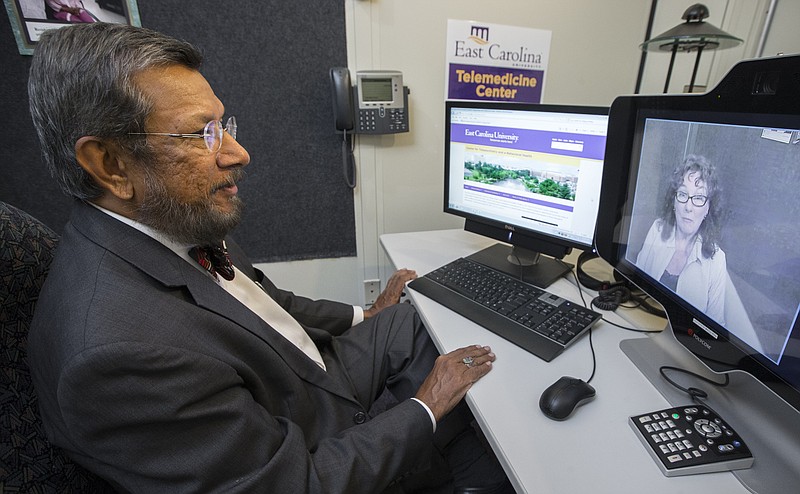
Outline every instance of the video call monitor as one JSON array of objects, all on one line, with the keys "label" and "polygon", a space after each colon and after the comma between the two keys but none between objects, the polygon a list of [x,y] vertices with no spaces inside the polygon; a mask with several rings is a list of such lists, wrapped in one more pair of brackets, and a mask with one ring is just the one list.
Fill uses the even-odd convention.
[{"label": "video call monitor", "polygon": [[603,194],[597,234],[598,255],[664,305],[675,338],[716,372],[738,370],[750,373],[795,408],[800,410],[800,192],[800,76],[800,56],[742,62],[735,67],[715,89],[704,95],[629,96],[617,98],[611,108]]},{"label": "video call monitor", "polygon": [[446,106],[444,211],[465,218],[465,229],[503,242],[475,255],[475,259],[544,288],[570,270],[570,266],[554,259],[561,259],[574,248],[592,249],[599,204],[608,116],[608,108],[575,106],[542,105],[501,102],[475,102],[447,101]]}]

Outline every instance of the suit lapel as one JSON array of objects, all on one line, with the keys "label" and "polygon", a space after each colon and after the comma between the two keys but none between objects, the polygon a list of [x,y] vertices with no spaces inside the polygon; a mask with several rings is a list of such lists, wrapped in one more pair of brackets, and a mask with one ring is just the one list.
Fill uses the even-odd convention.
[{"label": "suit lapel", "polygon": [[198,306],[227,319],[256,336],[273,349],[276,355],[280,358],[303,380],[352,401],[352,392],[346,389],[259,317],[200,271],[181,258],[165,246],[147,235],[84,203],[78,201],[72,214],[71,223],[79,231],[88,238],[136,267],[167,287],[175,288],[185,286]]},{"label": "suit lapel", "polygon": [[250,332],[272,347],[276,354],[300,377],[308,382],[341,396],[352,400],[352,393],[340,385],[300,350],[276,331],[249,309],[196,269],[184,262],[190,270],[201,276],[187,276],[187,287],[194,298],[197,305],[228,319]]}]

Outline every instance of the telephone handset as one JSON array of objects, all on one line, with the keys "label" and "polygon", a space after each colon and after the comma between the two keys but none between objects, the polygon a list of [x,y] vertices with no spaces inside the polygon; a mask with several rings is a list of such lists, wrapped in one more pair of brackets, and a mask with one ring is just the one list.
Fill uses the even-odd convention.
[{"label": "telephone handset", "polygon": [[402,73],[398,71],[357,71],[356,76],[356,85],[352,86],[349,70],[343,67],[335,67],[330,70],[332,87],[334,119],[336,129],[340,131],[351,131],[358,134],[387,134],[409,132],[409,123],[407,107],[409,90],[403,84]]},{"label": "telephone handset", "polygon": [[339,131],[348,131],[352,130],[354,126],[353,119],[353,106],[350,73],[348,69],[343,67],[335,67],[330,70],[333,107],[335,128]]},{"label": "telephone handset", "polygon": [[344,178],[348,187],[352,189],[356,188],[356,172],[354,152],[354,143],[352,135],[348,138],[348,134],[352,134],[354,125],[353,112],[352,92],[349,69],[342,67],[335,67],[330,69],[334,122],[336,130],[342,132],[342,161]]}]

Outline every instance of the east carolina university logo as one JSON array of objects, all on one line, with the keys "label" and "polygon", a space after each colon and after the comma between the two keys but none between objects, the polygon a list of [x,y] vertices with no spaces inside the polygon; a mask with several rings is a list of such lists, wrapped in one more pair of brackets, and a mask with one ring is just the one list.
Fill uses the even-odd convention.
[{"label": "east carolina university logo", "polygon": [[489,39],[490,27],[471,25],[469,38],[456,40],[453,55],[459,59],[474,59],[510,62],[512,66],[523,68],[539,68],[542,62],[543,55],[538,52],[532,52],[527,46],[521,45],[515,48],[506,49],[497,42],[490,44]]},{"label": "east carolina university logo", "polygon": [[471,26],[471,30],[470,34],[469,39],[481,45],[486,45],[489,41],[489,27]]}]

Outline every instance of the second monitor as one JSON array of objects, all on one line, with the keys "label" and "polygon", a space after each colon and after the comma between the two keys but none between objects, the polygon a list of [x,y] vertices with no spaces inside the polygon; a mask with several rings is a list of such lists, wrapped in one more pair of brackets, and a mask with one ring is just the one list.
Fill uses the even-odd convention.
[{"label": "second monitor", "polygon": [[608,108],[598,107],[528,104],[497,102],[447,101],[446,106],[444,211],[465,218],[465,229],[511,245],[499,244],[473,255],[479,262],[521,278],[543,289],[569,271],[570,266],[559,261],[574,248],[592,249],[600,195],[608,117]]}]

